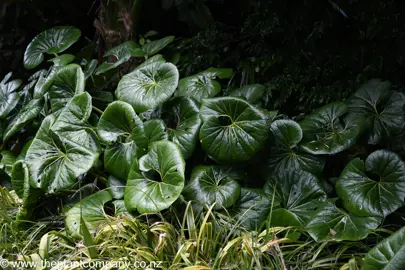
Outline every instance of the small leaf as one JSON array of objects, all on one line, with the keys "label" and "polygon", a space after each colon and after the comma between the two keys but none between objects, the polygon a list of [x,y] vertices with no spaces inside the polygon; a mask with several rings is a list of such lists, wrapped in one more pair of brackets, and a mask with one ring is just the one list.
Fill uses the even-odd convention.
[{"label": "small leaf", "polygon": [[142,46],[142,50],[144,51],[146,55],[150,56],[156,54],[168,45],[174,41],[175,37],[173,36],[168,36],[166,37],[158,40],[152,41],[147,43]]},{"label": "small leaf", "polygon": [[110,175],[107,181],[107,186],[108,190],[114,199],[119,200],[123,198],[124,196],[125,185],[125,181],[123,181]]},{"label": "small leaf", "polygon": [[260,100],[263,96],[265,92],[266,88],[265,86],[258,84],[253,84],[251,85],[247,85],[240,88],[234,90],[229,93],[230,96],[233,96],[245,98],[247,101],[253,104],[259,102]]}]

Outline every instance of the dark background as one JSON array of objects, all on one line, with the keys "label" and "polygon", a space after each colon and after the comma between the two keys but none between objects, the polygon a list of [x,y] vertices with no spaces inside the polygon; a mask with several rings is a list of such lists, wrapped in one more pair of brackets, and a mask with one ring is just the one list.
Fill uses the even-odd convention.
[{"label": "dark background", "polygon": [[[97,45],[93,58],[100,57],[107,49],[128,39],[135,39],[151,30],[159,32],[156,38],[171,35],[177,36],[173,47],[181,53],[181,61],[177,64],[183,76],[196,73],[208,67],[232,67],[236,73],[228,86],[233,87],[253,83],[261,83],[267,86],[268,91],[263,99],[269,109],[279,109],[288,115],[298,115],[333,100],[345,99],[360,84],[366,80],[375,77],[391,81],[394,89],[402,91],[404,83],[405,61],[405,38],[404,1],[335,0],[277,1],[260,0],[252,1],[200,0],[124,0],[96,1],[78,0],[60,1],[38,0],[26,1],[10,0],[0,4],[0,77],[13,70],[15,76],[25,78],[32,73],[23,68],[22,61],[25,48],[38,33],[56,25],[72,25],[82,30],[82,39],[70,50],[78,52],[83,46],[93,43]],[[93,26],[96,19],[105,27],[118,33],[118,40],[102,40],[99,31]],[[129,34],[122,22],[125,14],[131,14],[133,27]],[[136,2],[139,8],[135,13],[132,8]],[[105,14],[113,18],[108,23]]]}]

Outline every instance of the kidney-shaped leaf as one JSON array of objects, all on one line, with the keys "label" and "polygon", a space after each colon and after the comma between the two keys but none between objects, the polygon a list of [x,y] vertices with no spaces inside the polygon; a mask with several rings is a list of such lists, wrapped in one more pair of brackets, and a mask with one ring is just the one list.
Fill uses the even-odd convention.
[{"label": "kidney-shaped leaf", "polygon": [[393,234],[379,243],[368,252],[364,260],[363,267],[364,270],[394,270],[405,269],[405,227],[403,227],[397,231]]},{"label": "kidney-shaped leaf", "polygon": [[344,241],[358,241],[365,238],[369,233],[371,231],[377,228],[381,222],[381,218],[373,217],[360,217],[350,213],[348,213],[342,209],[338,208],[333,201],[329,201],[320,206],[310,219],[305,229],[315,241],[319,242],[327,240]]},{"label": "kidney-shaped leaf", "polygon": [[180,148],[175,144],[169,141],[159,141],[151,144],[149,152],[139,159],[139,165],[135,161],[129,175],[125,191],[124,199],[127,207],[130,211],[137,209],[141,213],[155,213],[167,208],[179,197],[184,186],[184,178],[185,162],[182,156]]},{"label": "kidney-shaped leaf", "polygon": [[238,172],[229,167],[213,166],[198,166],[193,169],[190,180],[184,191],[184,195],[187,200],[196,200],[201,204],[209,207],[216,202],[214,209],[221,209],[230,207],[237,201],[240,195],[240,186],[238,181],[243,181],[246,177],[243,172]]},{"label": "kidney-shaped leaf", "polygon": [[[79,140],[73,140],[60,136],[50,128],[55,122],[55,117],[51,115],[44,119],[40,128],[27,152],[26,158],[26,162],[32,175],[31,182],[32,187],[44,189],[49,193],[53,193],[67,188],[71,186],[76,182],[76,178],[82,174],[86,173],[93,165],[96,161],[99,155],[97,146],[93,144],[86,145],[80,144]],[[89,130],[83,131],[96,142],[95,135]]]},{"label": "kidney-shaped leaf", "polygon": [[291,170],[299,170],[301,169],[313,173],[317,175],[321,173],[325,163],[323,158],[321,157],[305,153],[299,150],[298,145],[302,139],[303,135],[301,127],[295,121],[289,120],[276,120],[271,125],[271,133],[273,141],[266,167],[268,173],[279,172]]},{"label": "kidney-shaped leaf", "polygon": [[115,93],[118,99],[127,102],[132,105],[136,112],[140,113],[153,108],[161,104],[170,98],[176,89],[178,84],[179,74],[177,68],[173,64],[169,63],[153,62],[153,63],[138,69],[124,76],[120,81],[117,89]]},{"label": "kidney-shaped leaf", "polygon": [[303,141],[301,146],[303,150],[311,154],[320,155],[332,155],[347,149],[356,143],[357,138],[361,135],[364,129],[364,118],[347,114],[348,108],[343,102],[334,102],[318,109],[309,115],[302,121],[300,123],[304,136]]},{"label": "kidney-shaped leaf", "polygon": [[270,212],[271,206],[271,202],[263,192],[262,190],[257,189],[241,188],[241,193],[239,198],[230,210],[230,212],[238,224],[240,224],[245,227],[249,230],[258,230],[261,225],[267,218]]},{"label": "kidney-shaped leaf", "polygon": [[302,227],[306,225],[313,213],[326,199],[326,193],[315,176],[307,172],[298,170],[285,170],[287,171],[282,171],[268,179],[265,185],[264,190],[268,197],[273,201],[272,224],[279,226],[295,226]]},{"label": "kidney-shaped leaf", "polygon": [[266,120],[266,116],[259,110],[241,98],[231,97],[220,97],[222,98],[204,99],[200,111],[200,115],[203,121],[200,131],[199,136],[203,149],[215,160],[222,162],[232,162],[245,161],[249,159],[261,149],[267,139],[269,128]]},{"label": "kidney-shaped leaf", "polygon": [[108,221],[108,216],[104,210],[104,205],[113,199],[110,193],[104,190],[96,193],[85,198],[78,203],[67,212],[66,220],[66,226],[69,233],[74,234],[80,234],[81,220],[84,221],[88,229],[92,233],[94,233],[98,227],[100,225]]},{"label": "kidney-shaped leaf", "polygon": [[198,142],[198,133],[200,129],[201,123],[198,104],[192,99],[188,97],[178,97],[165,103],[162,110],[162,117],[168,128],[169,139],[175,143],[181,148],[184,158],[186,159],[191,156]]},{"label": "kidney-shaped leaf", "polygon": [[46,30],[35,37],[28,46],[25,52],[24,57],[24,64],[25,68],[30,69],[34,68],[40,64],[44,58],[43,53],[52,54],[56,54],[64,51],[70,47],[74,43],[78,40],[81,34],[80,30],[76,28],[67,26],[58,26],[53,28]]},{"label": "kidney-shaped leaf", "polygon": [[405,128],[405,113],[404,109],[405,101],[405,94],[396,92],[390,90],[390,83],[386,81],[384,82],[377,79],[372,79],[360,87],[347,101],[349,111],[362,116],[370,121],[370,130],[368,134],[368,142],[371,144],[377,144],[383,139],[389,139],[390,137],[398,135]]},{"label": "kidney-shaped leaf", "polygon": [[51,87],[50,85],[49,93],[52,111],[55,116],[58,116],[61,111],[74,96],[84,91],[85,87],[85,83],[84,74],[80,66],[76,64],[72,64],[62,67],[56,71],[56,73],[53,77],[53,81]]},{"label": "kidney-shaped leaf", "polygon": [[404,205],[405,191],[405,165],[398,155],[386,150],[378,150],[369,155],[365,162],[357,158],[351,161],[345,168],[341,175],[336,187],[338,195],[342,198],[345,208],[354,213],[360,216],[386,216]]}]

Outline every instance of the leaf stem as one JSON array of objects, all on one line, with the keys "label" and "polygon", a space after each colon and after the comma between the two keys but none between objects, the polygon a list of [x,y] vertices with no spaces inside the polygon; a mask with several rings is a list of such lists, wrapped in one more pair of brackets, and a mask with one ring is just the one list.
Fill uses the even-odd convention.
[{"label": "leaf stem", "polygon": [[103,111],[98,108],[94,106],[92,106],[93,110],[97,111],[98,113],[103,114]]}]

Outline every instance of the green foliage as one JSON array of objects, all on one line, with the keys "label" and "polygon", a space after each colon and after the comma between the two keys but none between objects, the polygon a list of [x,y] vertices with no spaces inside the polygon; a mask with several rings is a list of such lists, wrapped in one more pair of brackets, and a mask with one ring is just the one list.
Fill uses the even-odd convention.
[{"label": "green foliage", "polygon": [[[151,42],[126,43],[115,48],[107,56],[116,55],[119,63],[105,62],[98,66],[90,60],[75,62],[80,57],[60,56],[47,63],[51,66],[34,74],[23,88],[20,79],[9,82],[11,73],[0,84],[4,98],[0,99],[2,135],[2,143],[0,169],[5,183],[13,188],[20,201],[14,219],[22,226],[29,220],[45,219],[52,215],[65,217],[66,232],[62,238],[68,242],[82,241],[91,260],[102,254],[95,246],[104,240],[93,233],[115,235],[121,229],[136,238],[135,242],[123,243],[133,237],[123,237],[115,246],[132,247],[124,250],[139,258],[169,262],[177,267],[202,265],[214,268],[243,261],[243,270],[256,266],[271,269],[285,268],[292,263],[282,257],[299,251],[288,250],[281,258],[268,251],[271,246],[277,254],[283,254],[280,245],[283,241],[300,241],[302,248],[309,243],[316,245],[362,245],[360,241],[375,241],[384,226],[392,228],[401,223],[394,215],[400,215],[405,195],[405,166],[400,152],[390,148],[390,142],[402,139],[405,126],[402,95],[388,88],[388,84],[373,80],[360,87],[347,102],[333,102],[315,110],[299,122],[288,119],[278,119],[277,112],[269,111],[260,98],[265,92],[262,85],[253,84],[229,91],[223,86],[228,78],[232,80],[233,70],[226,68],[210,68],[181,80],[177,65],[165,61],[166,55],[152,55],[161,51],[173,40],[172,36]],[[135,69],[121,77],[117,67],[125,62],[138,63]],[[144,217],[151,218],[155,225],[140,222]],[[314,260],[304,260],[305,266],[313,265]],[[75,38],[60,43],[73,45]],[[58,42],[53,50],[63,50]],[[47,244],[49,233],[41,242]],[[349,264],[358,264],[355,258]],[[193,215],[200,216],[198,223]]]}]

